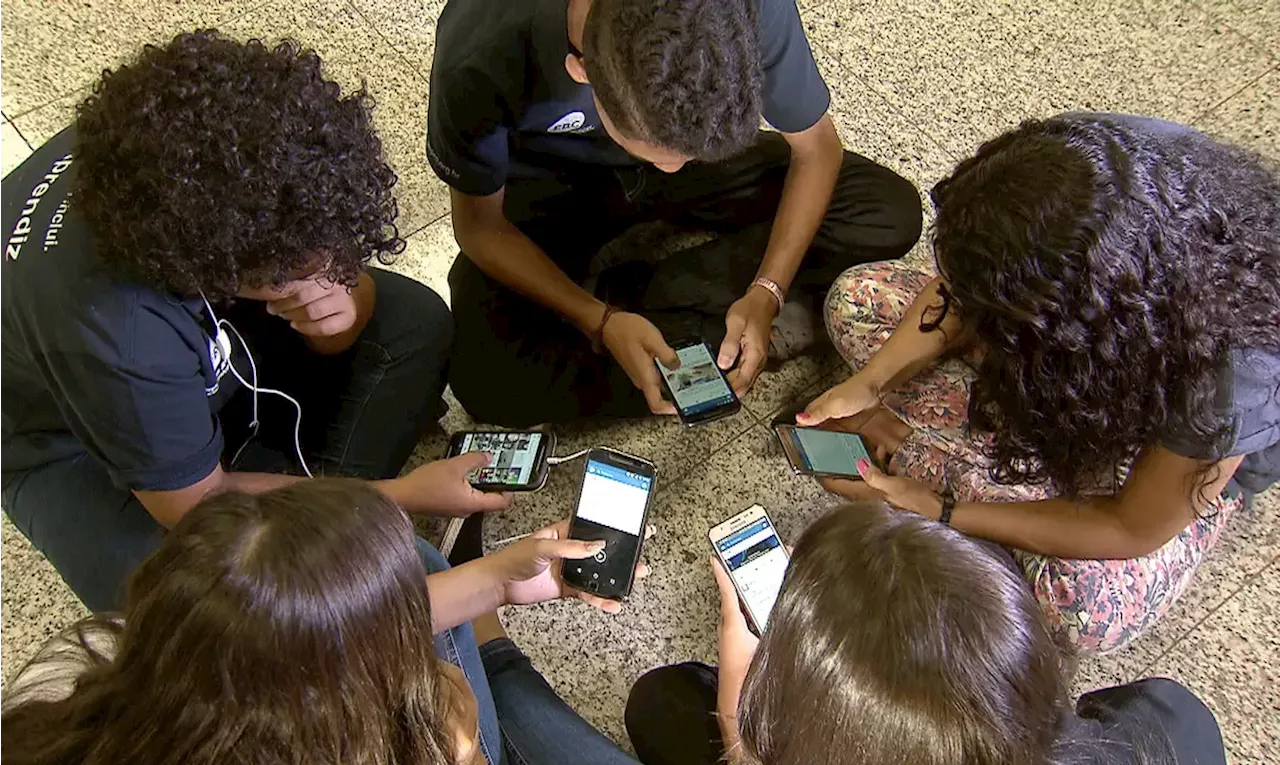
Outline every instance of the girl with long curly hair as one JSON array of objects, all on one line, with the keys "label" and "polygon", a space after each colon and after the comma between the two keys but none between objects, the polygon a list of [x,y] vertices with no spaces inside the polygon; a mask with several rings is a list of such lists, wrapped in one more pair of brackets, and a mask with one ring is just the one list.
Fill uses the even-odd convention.
[{"label": "girl with long curly hair", "polygon": [[870,495],[1012,548],[1058,635],[1081,651],[1107,651],[1122,647],[1163,615],[1184,590],[1233,513],[1280,478],[1280,179],[1257,157],[1172,123],[1121,115],[1076,114],[1027,123],[987,143],[934,188],[936,276],[888,262],[857,267],[840,276],[827,297],[827,330],[856,374],[810,403],[797,422],[860,431],[877,444],[887,470],[860,464],[864,481],[830,481],[827,488],[853,497]]}]

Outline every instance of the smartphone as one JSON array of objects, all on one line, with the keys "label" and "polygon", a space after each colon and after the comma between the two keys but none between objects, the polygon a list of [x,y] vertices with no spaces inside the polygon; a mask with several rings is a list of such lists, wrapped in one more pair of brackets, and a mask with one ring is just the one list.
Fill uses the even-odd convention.
[{"label": "smartphone", "polygon": [[452,435],[447,457],[454,457],[465,453],[479,451],[493,454],[492,464],[472,472],[467,478],[473,487],[487,491],[532,491],[541,488],[545,482],[549,471],[548,459],[555,448],[555,434],[535,431],[464,431]]},{"label": "smartphone", "polygon": [[781,589],[790,558],[763,506],[755,505],[710,529],[709,538],[718,558],[725,568],[738,594],[746,614],[757,635],[761,634],[767,625],[770,614]]},{"label": "smartphone", "polygon": [[857,469],[857,461],[864,459],[874,463],[863,440],[858,434],[783,424],[776,424],[775,430],[784,451],[796,474],[859,479],[860,475]]},{"label": "smartphone", "polygon": [[701,339],[686,339],[671,345],[681,360],[679,369],[670,370],[654,359],[683,424],[691,426],[710,422],[738,412],[741,404],[716,362],[711,348]]},{"label": "smartphone", "polygon": [[635,567],[639,562],[651,500],[656,487],[656,467],[648,461],[606,448],[594,448],[587,454],[577,506],[570,521],[569,538],[583,540],[604,540],[607,546],[592,558],[581,560],[563,560],[562,577],[569,586],[620,601],[631,592]]}]

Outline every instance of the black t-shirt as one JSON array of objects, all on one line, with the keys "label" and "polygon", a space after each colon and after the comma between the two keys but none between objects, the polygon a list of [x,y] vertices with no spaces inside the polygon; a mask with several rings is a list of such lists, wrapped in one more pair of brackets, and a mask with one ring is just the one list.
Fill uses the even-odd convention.
[{"label": "black t-shirt", "polygon": [[1067,719],[1063,740],[1067,763],[1107,765],[1157,763],[1172,765],[1225,765],[1226,757],[1220,729],[1212,713],[1192,692],[1175,681],[1164,678],[1150,678],[1085,694],[1078,699],[1076,713]]},{"label": "black t-shirt", "polygon": [[86,452],[104,464],[115,484],[126,489],[162,491],[185,488],[207,476],[219,462],[224,438],[216,414],[239,384],[228,371],[230,342],[217,329],[201,297],[183,300],[110,274],[95,254],[93,238],[70,193],[76,168],[74,128],[56,135],[2,181],[2,221],[6,238],[2,285],[3,419],[2,465],[7,474]]},{"label": "black t-shirt", "polygon": [[[494,193],[505,185],[508,178],[571,162],[611,166],[634,165],[637,161],[610,139],[601,125],[589,87],[573,81],[563,66],[570,49],[567,33],[567,0],[450,0],[438,21],[430,90],[427,146],[430,163],[441,179],[463,193],[480,196]],[[763,118],[781,132],[798,132],[813,126],[828,110],[830,95],[813,58],[794,0],[756,0],[763,74]]]}]

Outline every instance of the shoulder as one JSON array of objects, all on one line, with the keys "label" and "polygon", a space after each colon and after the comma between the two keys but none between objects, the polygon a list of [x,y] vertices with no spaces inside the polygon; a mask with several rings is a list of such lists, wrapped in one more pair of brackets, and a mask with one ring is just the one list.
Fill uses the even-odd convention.
[{"label": "shoulder", "polygon": [[[1097,760],[1109,762],[1146,762],[1193,763],[1197,765],[1225,765],[1225,751],[1219,726],[1211,711],[1194,693],[1176,681],[1166,678],[1148,678],[1124,685],[1095,691],[1082,696],[1077,704],[1078,719],[1068,747],[1083,754],[1095,753]],[[1116,756],[1105,756],[1112,751]]]},{"label": "shoulder", "polygon": [[481,85],[495,92],[517,91],[532,40],[531,31],[538,2],[495,0],[452,0],[444,8],[437,23],[436,43],[430,77],[433,87],[460,88]]},{"label": "shoulder", "polygon": [[124,623],[120,620],[110,617],[93,617],[74,625],[47,641],[36,654],[6,685],[3,704],[5,711],[32,701],[60,701],[74,693],[78,679],[86,672],[112,661],[118,648],[118,639]]},{"label": "shoulder", "polygon": [[1280,351],[1254,348],[1236,350],[1231,353],[1229,367],[1221,377],[1221,384],[1229,387],[1226,398],[1229,408],[1228,415],[1233,419],[1236,430],[1232,454],[1248,454],[1280,442]]}]

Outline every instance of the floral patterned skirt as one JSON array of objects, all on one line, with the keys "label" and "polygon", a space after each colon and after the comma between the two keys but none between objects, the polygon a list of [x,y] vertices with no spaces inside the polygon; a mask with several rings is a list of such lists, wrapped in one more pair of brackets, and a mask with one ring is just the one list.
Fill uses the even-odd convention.
[{"label": "floral patterned skirt", "polygon": [[[1205,555],[1217,542],[1230,516],[1242,507],[1243,498],[1223,496],[1217,497],[1194,522],[1155,552],[1140,558],[1107,560],[1063,559],[1016,550],[1012,551],[1057,637],[1080,653],[1106,653],[1124,647],[1163,616],[1188,586]],[[985,450],[990,434],[969,431],[967,420],[968,402],[975,373],[972,359],[945,358],[884,397],[884,404],[914,430],[893,455],[889,471],[939,487],[949,483],[960,502],[1034,501],[1051,496],[1045,485],[999,485],[990,478]],[[827,295],[825,314],[827,330],[840,354],[854,371],[861,369],[892,333],[910,305],[933,275],[893,261],[854,266],[838,278]]]}]

